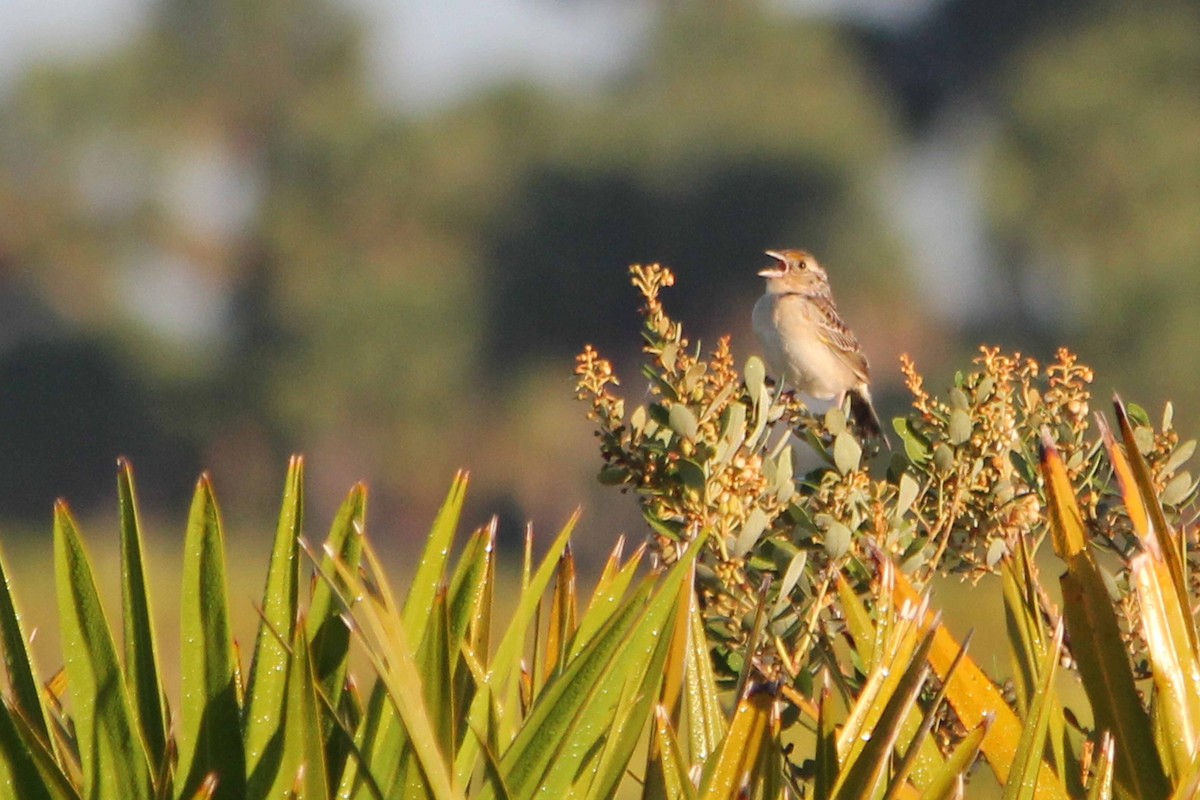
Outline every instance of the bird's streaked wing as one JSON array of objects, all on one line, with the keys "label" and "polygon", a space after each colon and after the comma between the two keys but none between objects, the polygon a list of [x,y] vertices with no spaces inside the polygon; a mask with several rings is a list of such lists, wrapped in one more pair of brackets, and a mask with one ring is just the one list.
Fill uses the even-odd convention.
[{"label": "bird's streaked wing", "polygon": [[866,358],[856,337],[841,318],[831,300],[824,298],[816,298],[810,303],[815,313],[819,336],[852,371],[864,382],[869,382],[869,368]]}]

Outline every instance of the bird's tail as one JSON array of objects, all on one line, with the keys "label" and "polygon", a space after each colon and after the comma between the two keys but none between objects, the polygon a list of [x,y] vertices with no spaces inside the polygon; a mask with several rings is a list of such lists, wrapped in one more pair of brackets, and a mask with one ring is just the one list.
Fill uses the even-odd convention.
[{"label": "bird's tail", "polygon": [[848,394],[850,402],[851,414],[866,438],[881,440],[891,451],[891,444],[883,430],[881,422],[873,406],[869,391],[866,385],[852,390]]}]

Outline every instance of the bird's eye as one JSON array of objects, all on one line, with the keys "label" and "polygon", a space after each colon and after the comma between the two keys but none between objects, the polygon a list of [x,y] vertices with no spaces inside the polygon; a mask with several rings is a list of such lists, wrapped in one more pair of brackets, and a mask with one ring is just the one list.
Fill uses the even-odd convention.
[{"label": "bird's eye", "polygon": [[808,267],[806,260],[800,260],[797,265],[797,269],[804,270]]}]

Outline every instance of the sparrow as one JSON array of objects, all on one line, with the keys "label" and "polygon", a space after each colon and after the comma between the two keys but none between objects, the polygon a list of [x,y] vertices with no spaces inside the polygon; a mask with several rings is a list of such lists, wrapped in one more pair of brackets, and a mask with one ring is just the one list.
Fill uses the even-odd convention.
[{"label": "sparrow", "polygon": [[802,250],[768,250],[765,254],[779,262],[757,272],[766,279],[766,292],[755,304],[752,316],[753,328],[762,348],[769,368],[795,389],[815,399],[833,399],[839,406],[849,396],[851,413],[861,430],[869,437],[886,439],[870,396],[868,362],[856,337],[840,316],[833,298],[826,271],[810,253]]}]

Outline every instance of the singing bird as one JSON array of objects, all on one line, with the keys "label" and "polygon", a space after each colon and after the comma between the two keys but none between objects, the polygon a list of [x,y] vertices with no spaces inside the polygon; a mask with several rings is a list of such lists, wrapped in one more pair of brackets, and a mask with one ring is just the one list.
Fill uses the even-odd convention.
[{"label": "singing bird", "polygon": [[826,271],[810,253],[802,250],[770,250],[765,253],[778,262],[757,273],[766,279],[766,292],[754,305],[752,318],[754,331],[763,349],[768,366],[790,386],[815,399],[833,399],[839,406],[849,396],[853,418],[866,436],[887,440],[871,400],[868,362],[856,337],[840,316],[833,298]]}]

